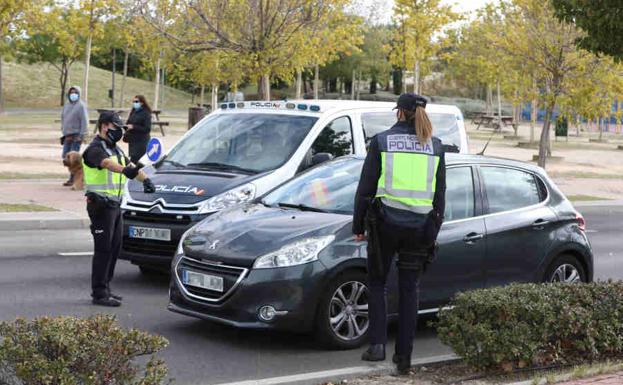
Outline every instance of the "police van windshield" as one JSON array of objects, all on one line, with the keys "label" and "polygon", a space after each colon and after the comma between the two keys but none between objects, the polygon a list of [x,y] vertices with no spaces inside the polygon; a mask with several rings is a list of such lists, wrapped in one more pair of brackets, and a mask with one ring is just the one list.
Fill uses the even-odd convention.
[{"label": "police van windshield", "polygon": [[[433,127],[433,135],[441,139],[442,143],[446,145],[455,145],[460,149],[461,146],[459,129],[455,115],[450,113],[436,113],[427,112]],[[362,122],[365,134],[367,139],[371,138],[381,132],[386,130],[396,123],[396,111],[385,111],[381,112],[362,113]]]},{"label": "police van windshield", "polygon": [[275,169],[281,166],[291,157],[316,121],[316,117],[272,114],[265,114],[235,113],[233,114],[216,114],[204,120],[187,136],[172,148],[163,163],[168,163],[176,167],[181,167],[222,170],[236,172],[257,173]]},{"label": "police van windshield", "polygon": [[326,212],[345,214],[352,214],[354,207],[354,199],[363,163],[361,159],[349,158],[343,158],[316,167],[279,187],[264,197],[262,201],[265,205],[298,208],[302,210]]}]

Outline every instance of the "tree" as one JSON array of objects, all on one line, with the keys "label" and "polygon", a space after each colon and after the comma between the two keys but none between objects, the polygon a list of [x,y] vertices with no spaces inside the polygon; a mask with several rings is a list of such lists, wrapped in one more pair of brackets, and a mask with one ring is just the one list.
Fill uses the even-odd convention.
[{"label": "tree", "polygon": [[621,22],[621,14],[623,11],[623,5],[620,0],[603,0],[599,1],[589,0],[552,0],[556,16],[560,19],[575,25],[586,33],[578,38],[578,42],[580,47],[595,53],[609,55],[618,60],[623,59],[623,25]]},{"label": "tree", "polygon": [[18,60],[24,61],[28,63],[47,62],[59,71],[60,95],[60,106],[64,105],[65,99],[65,93],[70,68],[75,61],[82,57],[84,44],[82,37],[84,19],[79,11],[71,7],[64,8],[53,7],[42,12],[33,12],[28,15],[27,26],[29,35],[17,42],[18,52]]},{"label": "tree", "polygon": [[[458,15],[454,13],[449,5],[441,5],[441,0],[396,0],[394,6],[394,15],[393,19],[396,26],[394,42],[390,56],[391,63],[402,68],[403,72],[410,68],[414,70],[414,93],[421,93],[421,82],[422,76],[438,46],[434,40],[436,34],[440,33],[446,25],[458,19]],[[406,90],[404,80],[403,75],[403,90]]]},{"label": "tree", "polygon": [[391,70],[391,65],[388,58],[389,54],[391,38],[391,30],[386,26],[371,26],[365,30],[364,36],[364,40],[362,48],[362,65],[364,73],[370,80],[370,94],[376,93],[377,82],[388,84]]}]

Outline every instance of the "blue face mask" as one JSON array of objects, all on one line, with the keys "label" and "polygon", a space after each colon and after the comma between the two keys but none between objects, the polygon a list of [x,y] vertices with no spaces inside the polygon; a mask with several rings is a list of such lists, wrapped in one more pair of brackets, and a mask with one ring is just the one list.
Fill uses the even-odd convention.
[{"label": "blue face mask", "polygon": [[69,93],[69,97],[70,101],[74,102],[78,101],[79,97],[79,94],[73,93],[71,93],[70,95]]},{"label": "blue face mask", "polygon": [[133,104],[133,108],[138,111],[139,110],[140,110],[142,106],[140,102],[134,102]]}]

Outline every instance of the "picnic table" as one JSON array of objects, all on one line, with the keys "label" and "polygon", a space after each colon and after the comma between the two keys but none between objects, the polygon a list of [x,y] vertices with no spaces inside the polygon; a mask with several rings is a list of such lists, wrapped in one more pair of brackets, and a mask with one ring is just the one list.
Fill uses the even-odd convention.
[{"label": "picnic table", "polygon": [[486,127],[492,127],[496,131],[502,129],[501,124],[505,127],[514,125],[514,119],[512,116],[484,115],[474,117],[472,122],[477,125],[476,129],[478,130],[481,125],[483,125]]}]

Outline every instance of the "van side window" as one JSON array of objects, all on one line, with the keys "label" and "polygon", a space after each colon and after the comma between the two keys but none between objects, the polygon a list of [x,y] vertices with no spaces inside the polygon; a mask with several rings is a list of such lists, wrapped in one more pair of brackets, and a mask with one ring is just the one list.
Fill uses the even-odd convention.
[{"label": "van side window", "polygon": [[327,125],[316,139],[311,149],[313,155],[320,153],[328,153],[336,157],[352,154],[353,152],[353,143],[352,128],[350,118],[344,116],[336,119]]}]

